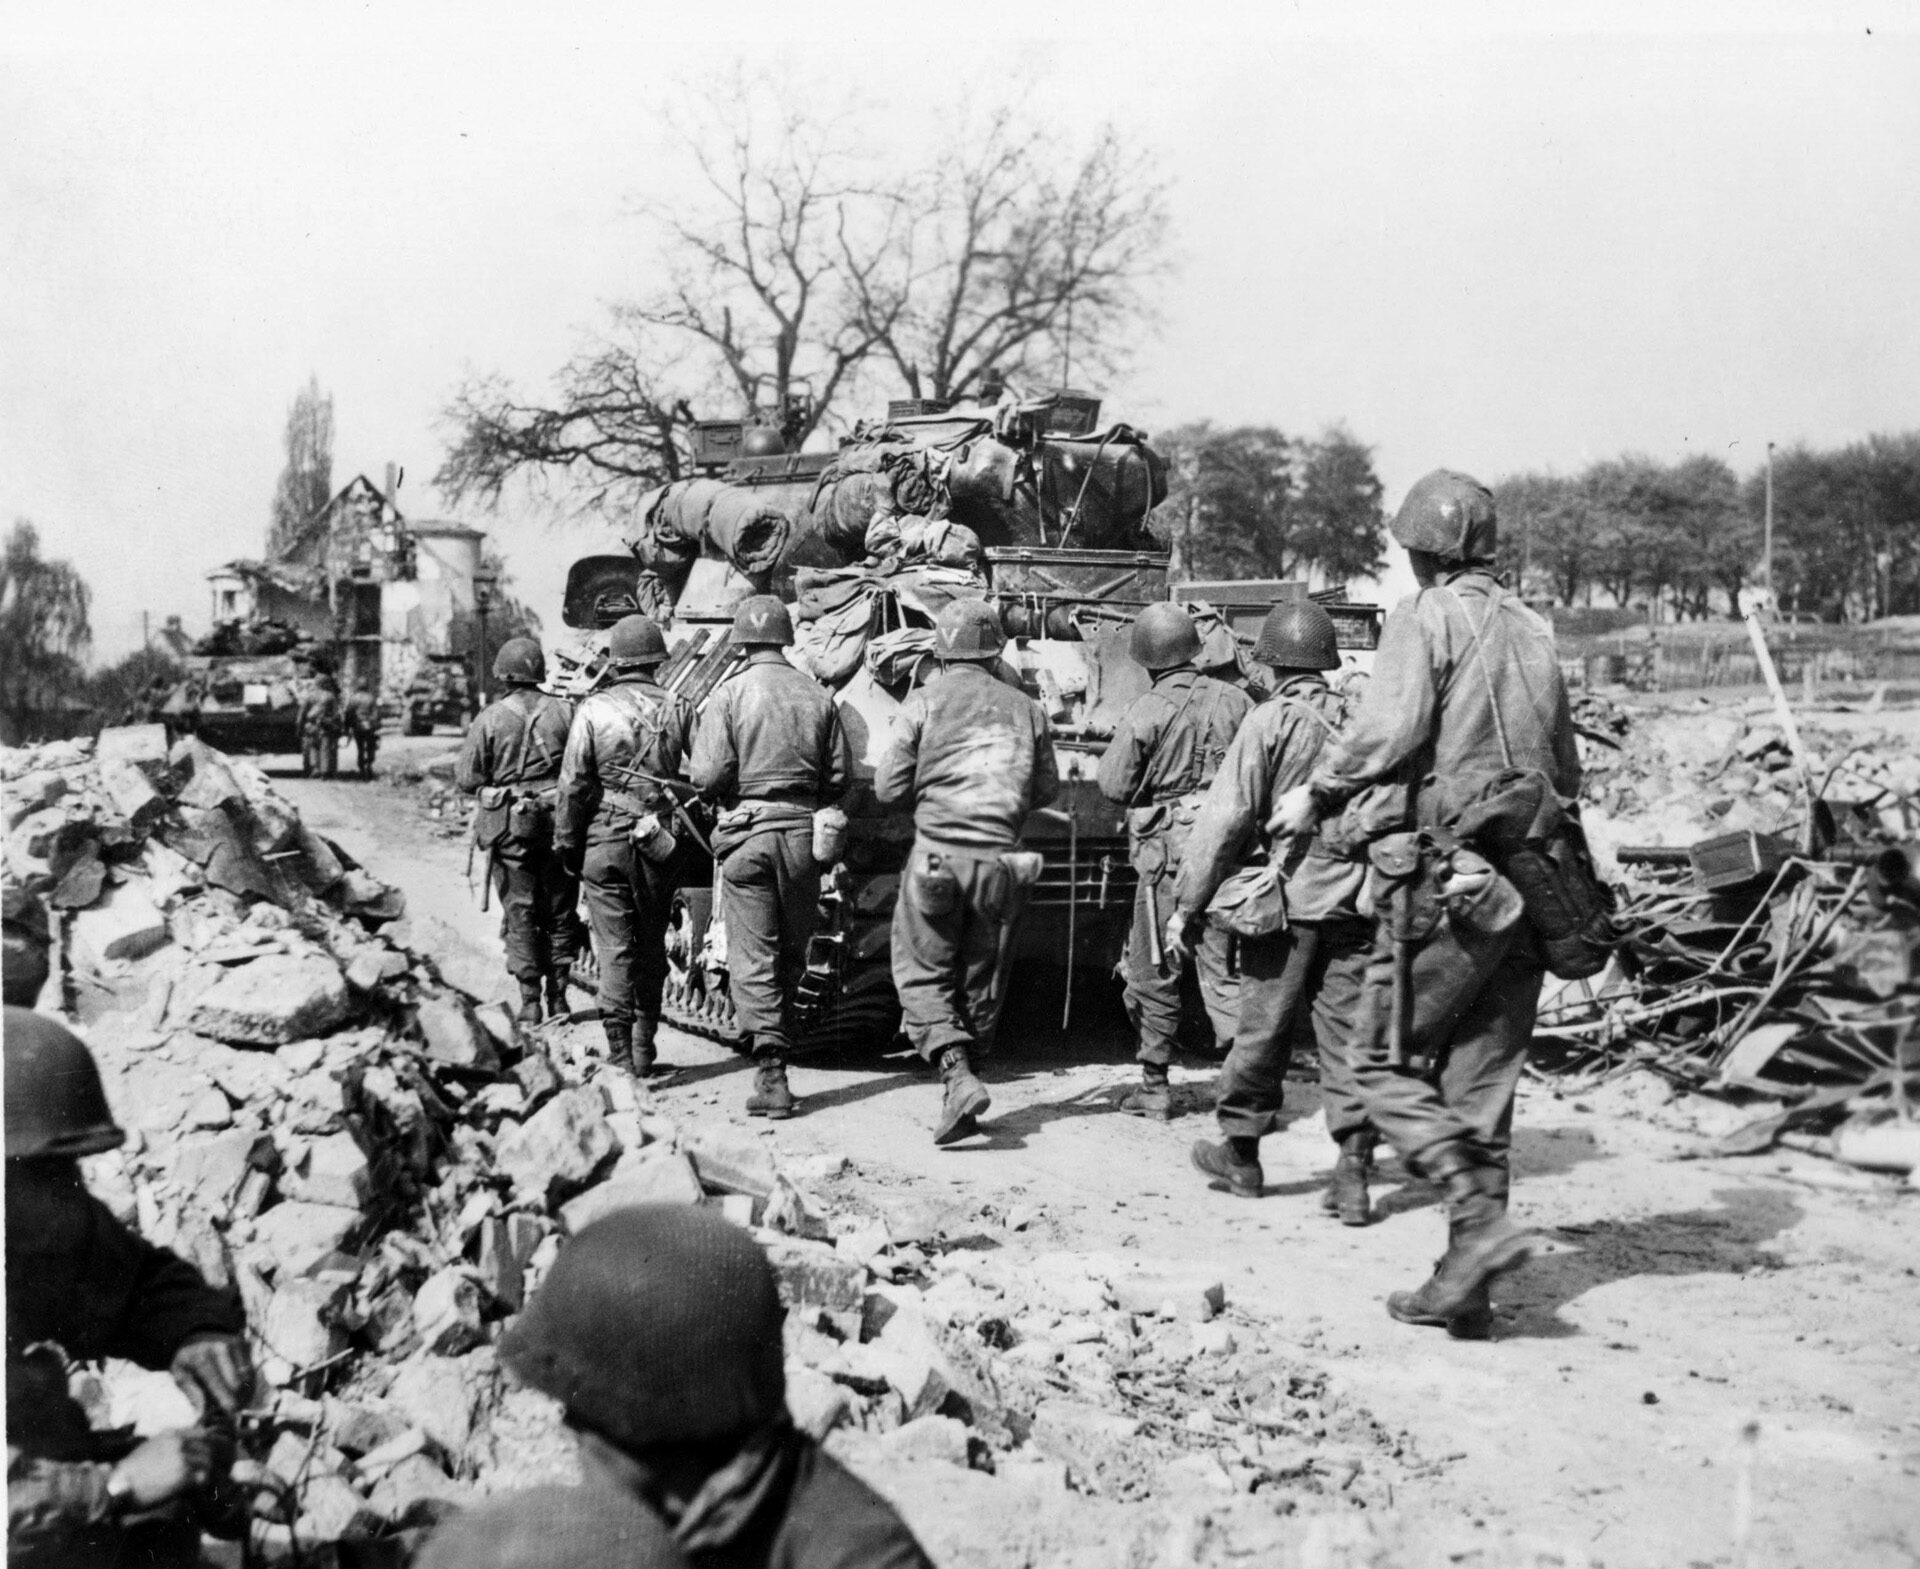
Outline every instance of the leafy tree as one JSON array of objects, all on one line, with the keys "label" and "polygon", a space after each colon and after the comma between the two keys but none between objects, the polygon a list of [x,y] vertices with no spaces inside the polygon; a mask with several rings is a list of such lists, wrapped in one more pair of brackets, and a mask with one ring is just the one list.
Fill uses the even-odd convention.
[{"label": "leafy tree", "polygon": [[1330,583],[1376,575],[1385,563],[1383,488],[1372,464],[1372,449],[1357,440],[1343,426],[1334,425],[1315,442],[1295,445],[1301,459],[1296,492],[1290,506],[1286,538],[1295,562],[1311,565]]},{"label": "leafy tree", "polygon": [[17,519],[0,558],[0,705],[16,737],[30,734],[37,715],[76,693],[81,683],[81,660],[91,642],[90,589],[70,562],[42,558],[38,531],[31,522]]},{"label": "leafy tree", "polygon": [[1524,594],[1571,606],[1580,598],[1592,599],[1594,547],[1577,478],[1531,471],[1502,478],[1493,487],[1500,526],[1500,565]]},{"label": "leafy tree", "polygon": [[332,498],[333,405],[331,396],[322,392],[315,376],[297,395],[289,411],[284,438],[286,461],[274,493],[268,537],[268,556],[283,559],[304,539],[309,522]]},{"label": "leafy tree", "polygon": [[606,330],[559,371],[550,399],[526,399],[501,377],[479,374],[457,389],[445,413],[450,448],[435,483],[452,497],[495,502],[512,479],[560,484],[593,505],[612,502],[684,472],[684,434],[698,406],[712,412],[759,411],[796,444],[840,417],[841,403],[885,364],[916,394],[950,398],[978,390],[986,371],[1041,377],[1073,354],[1084,366],[1111,367],[1144,315],[1143,287],[1159,270],[1167,230],[1163,189],[1113,130],[1102,131],[1083,154],[1066,149],[1034,111],[1009,107],[989,116],[985,135],[961,137],[923,168],[874,169],[865,150],[884,141],[855,111],[816,108],[789,80],[739,73],[695,100],[673,129],[701,193],[697,202],[641,204],[658,242],[653,288],[612,307]]},{"label": "leafy tree", "polygon": [[[1775,584],[1783,602],[1835,619],[1920,609],[1920,433],[1876,437],[1825,453],[1798,446],[1775,457],[1776,517]],[[1764,477],[1756,473],[1746,484],[1747,507],[1756,520],[1764,513]]]},{"label": "leafy tree", "polygon": [[87,699],[106,724],[115,724],[133,721],[156,682],[170,686],[184,675],[185,667],[164,647],[151,645],[134,651],[115,663],[92,674],[86,681]]}]

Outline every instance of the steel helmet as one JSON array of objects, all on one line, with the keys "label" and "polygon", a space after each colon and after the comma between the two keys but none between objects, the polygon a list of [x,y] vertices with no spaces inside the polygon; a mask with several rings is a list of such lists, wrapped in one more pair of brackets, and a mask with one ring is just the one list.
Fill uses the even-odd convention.
[{"label": "steel helmet", "polygon": [[743,1229],[706,1208],[650,1203],[618,1210],[589,1225],[562,1248],[550,1273],[499,1344],[502,1361],[518,1378],[562,1402],[572,1417],[624,1448],[737,1436],[759,1427],[782,1411],[785,1397],[781,1305],[772,1268],[764,1252]]},{"label": "steel helmet", "polygon": [[756,595],[742,602],[736,610],[731,637],[734,645],[786,647],[794,642],[793,624],[787,606],[774,595]]},{"label": "steel helmet", "polygon": [[657,624],[647,616],[635,614],[624,617],[614,624],[609,635],[609,658],[614,667],[647,667],[662,663],[669,655],[663,634]]},{"label": "steel helmet", "polygon": [[744,435],[741,450],[742,456],[751,458],[783,455],[787,450],[786,442],[778,430],[764,425],[756,425],[748,428]]},{"label": "steel helmet", "polygon": [[990,661],[997,658],[1005,646],[1005,635],[999,614],[987,601],[979,599],[955,599],[940,610],[935,621],[936,651],[941,659],[951,661]]},{"label": "steel helmet", "polygon": [[9,1159],[43,1156],[77,1157],[117,1148],[126,1138],[108,1109],[98,1068],[88,1047],[58,1020],[17,1006],[4,1008],[5,1122],[5,1156]]},{"label": "steel helmet", "polygon": [[516,637],[505,643],[496,654],[492,669],[493,677],[498,681],[525,684],[537,684],[545,678],[546,668],[543,651],[536,640],[525,637]]},{"label": "steel helmet", "polygon": [[1309,598],[1284,601],[1273,607],[1264,619],[1253,656],[1268,666],[1312,670],[1333,670],[1340,665],[1335,626],[1326,610]]},{"label": "steel helmet", "polygon": [[688,1561],[663,1520],[629,1491],[601,1484],[580,1486],[550,1485],[504,1494],[455,1513],[428,1538],[414,1562],[418,1569],[683,1569]]},{"label": "steel helmet", "polygon": [[1200,654],[1202,643],[1191,616],[1181,607],[1170,602],[1149,604],[1138,613],[1132,629],[1129,651],[1134,661],[1150,671],[1158,672],[1190,663]]},{"label": "steel helmet", "polygon": [[1440,468],[1422,477],[1412,486],[1389,527],[1394,539],[1408,550],[1424,552],[1450,561],[1470,563],[1492,561],[1496,555],[1497,533],[1494,499],[1489,489],[1470,476]]}]

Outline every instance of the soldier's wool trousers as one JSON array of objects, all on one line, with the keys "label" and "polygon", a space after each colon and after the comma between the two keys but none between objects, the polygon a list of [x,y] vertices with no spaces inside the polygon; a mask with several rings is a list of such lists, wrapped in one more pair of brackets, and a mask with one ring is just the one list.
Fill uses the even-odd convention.
[{"label": "soldier's wool trousers", "polygon": [[657,865],[644,859],[627,839],[589,846],[584,857],[582,878],[598,967],[598,1006],[604,1022],[630,1022],[639,1019],[657,1022],[668,968],[665,941],[674,887],[671,861]]},{"label": "soldier's wool trousers", "polygon": [[750,1038],[755,1056],[772,1056],[791,1048],[789,1012],[793,988],[804,963],[808,940],[817,927],[822,868],[812,857],[810,821],[756,834],[726,856],[721,865],[723,915],[726,927],[728,985],[739,1026]]},{"label": "soldier's wool trousers", "polygon": [[[892,968],[903,1013],[902,1027],[912,1045],[930,1062],[951,1045],[990,1051],[997,1028],[999,999],[992,994],[996,965],[1003,941],[1012,941],[1013,880],[1001,863],[1001,852],[956,850],[916,840],[895,906],[892,924]],[[936,868],[951,874],[951,887],[944,897],[930,897],[927,889],[942,880],[925,875]]]},{"label": "soldier's wool trousers", "polygon": [[1390,920],[1382,917],[1366,963],[1353,1077],[1369,1119],[1404,1160],[1417,1168],[1421,1153],[1448,1141],[1464,1141],[1504,1177],[1508,1167],[1515,1093],[1534,1025],[1543,972],[1524,922],[1500,934],[1456,933],[1444,924],[1426,939],[1413,960],[1412,1061],[1395,1064],[1390,1020],[1394,965]]},{"label": "soldier's wool trousers", "polygon": [[[1165,1066],[1171,1061],[1183,1017],[1182,969],[1169,960],[1163,967],[1153,964],[1152,949],[1174,910],[1172,878],[1163,876],[1156,884],[1143,876],[1136,887],[1132,923],[1121,962],[1125,1011],[1138,1039],[1137,1061]],[[1195,948],[1194,960],[1201,997],[1216,1038],[1224,1047],[1235,1039],[1242,980],[1232,973],[1229,935],[1207,925]]]},{"label": "soldier's wool trousers", "polygon": [[1350,920],[1295,924],[1289,931],[1265,938],[1240,938],[1239,1014],[1232,1047],[1217,1083],[1215,1116],[1228,1137],[1261,1137],[1279,1130],[1288,1068],[1298,1027],[1309,1020],[1319,1056],[1322,1098],[1330,1135],[1336,1140],[1365,1130],[1370,1123],[1354,1077],[1355,1033],[1371,945],[1368,922]]},{"label": "soldier's wool trousers", "polygon": [[493,857],[493,884],[501,909],[508,972],[519,981],[537,980],[548,973],[554,962],[569,962],[572,921],[579,888],[558,857],[545,845],[504,844]]}]

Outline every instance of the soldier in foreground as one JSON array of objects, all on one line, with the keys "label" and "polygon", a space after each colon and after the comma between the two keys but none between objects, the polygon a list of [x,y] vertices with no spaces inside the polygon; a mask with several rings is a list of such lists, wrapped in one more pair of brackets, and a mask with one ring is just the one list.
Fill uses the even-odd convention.
[{"label": "soldier in foreground", "polygon": [[[1238,1196],[1259,1197],[1265,1180],[1258,1155],[1260,1138],[1278,1130],[1297,1025],[1310,1016],[1319,1051],[1322,1097],[1329,1132],[1341,1151],[1323,1205],[1347,1224],[1365,1225],[1370,1217],[1368,1175],[1375,1138],[1353,1083],[1351,1038],[1373,929],[1356,911],[1366,862],[1311,839],[1264,843],[1265,854],[1284,867],[1285,924],[1271,933],[1239,936],[1240,981],[1237,1031],[1216,1090],[1216,1115],[1225,1143],[1197,1142],[1191,1154],[1197,1169]],[[1169,953],[1183,953],[1221,885],[1259,841],[1278,797],[1305,779],[1345,717],[1346,705],[1323,676],[1340,665],[1334,625],[1325,610],[1307,599],[1275,605],[1262,626],[1253,657],[1273,669],[1273,694],[1240,729],[1198,811],[1175,884],[1166,940]]]},{"label": "soldier in foreground", "polygon": [[1235,1037],[1238,987],[1230,972],[1228,935],[1209,927],[1196,942],[1166,950],[1161,935],[1172,909],[1172,888],[1202,794],[1213,781],[1232,740],[1254,707],[1243,690],[1195,669],[1202,642],[1191,618],[1178,604],[1147,605],[1137,616],[1130,639],[1131,658],[1152,674],[1152,688],[1130,705],[1098,765],[1098,785],[1104,796],[1126,809],[1131,859],[1138,876],[1133,921],[1122,960],[1126,1010],[1138,1038],[1141,1083],[1120,1101],[1123,1111],[1167,1121],[1172,1114],[1169,1068],[1182,1020],[1181,980],[1186,955],[1194,957],[1202,996],[1219,1042],[1230,1044]]},{"label": "soldier in foreground", "polygon": [[354,742],[356,754],[356,772],[362,780],[371,780],[378,747],[381,720],[379,703],[372,676],[361,676],[345,706],[345,725]]},{"label": "soldier in foreground", "polygon": [[68,1392],[67,1361],[119,1356],[151,1369],[168,1369],[210,1424],[227,1424],[250,1396],[253,1376],[239,1303],[228,1293],[212,1289],[191,1265],[129,1231],[85,1187],[77,1159],[120,1146],[126,1136],[112,1119],[90,1051],[58,1021],[10,1006],[4,1010],[9,1561],[14,1564],[197,1563],[200,1531],[179,1507],[208,1486],[222,1445],[203,1427],[160,1434],[136,1445],[109,1445]]},{"label": "soldier in foreground", "polygon": [[500,1343],[501,1360],[516,1377],[560,1401],[577,1440],[585,1478],[583,1512],[594,1489],[610,1489],[635,1499],[663,1521],[692,1564],[810,1569],[856,1564],[864,1569],[926,1569],[930,1561],[892,1507],[792,1425],[785,1404],[782,1310],[768,1257],[746,1232],[708,1209],[648,1204],[616,1212],[588,1226],[563,1249],[549,1275]]},{"label": "soldier in foreground", "polygon": [[875,778],[875,794],[883,805],[912,807],[917,831],[892,918],[892,964],[906,1035],[923,1057],[939,1066],[945,1091],[934,1143],[945,1146],[975,1132],[991,1097],[974,1073],[975,1054],[991,1050],[998,1021],[1000,994],[1016,924],[1039,860],[1017,852],[1024,818],[1059,794],[1058,770],[1044,714],[1037,703],[992,674],[1006,640],[997,612],[983,600],[956,600],[939,612],[935,643],[944,671],[908,697]]},{"label": "soldier in foreground", "polygon": [[792,1042],[792,995],[817,921],[823,863],[815,857],[816,815],[837,812],[851,781],[851,751],[834,701],[818,683],[792,665],[782,651],[794,641],[789,611],[776,597],[759,595],[741,604],[732,629],[732,644],[749,650],[747,662],[713,691],[700,722],[689,771],[692,784],[725,807],[714,830],[713,847],[721,874],[730,996],[755,1062],[755,1084],[746,1106],[749,1116],[790,1117],[797,1106],[785,1073]]},{"label": "soldier in foreground", "polygon": [[1465,475],[1439,470],[1416,482],[1392,523],[1393,536],[1409,553],[1419,589],[1387,616],[1371,680],[1348,728],[1318,761],[1309,780],[1281,797],[1271,828],[1301,834],[1370,784],[1399,783],[1409,791],[1409,821],[1421,834],[1385,838],[1372,849],[1377,877],[1390,888],[1391,909],[1380,922],[1367,969],[1356,1080],[1370,1117],[1411,1169],[1446,1188],[1450,1245],[1430,1281],[1389,1299],[1389,1312],[1404,1322],[1447,1326],[1459,1338],[1491,1333],[1490,1281],[1525,1261],[1531,1240],[1506,1214],[1514,1094],[1533,1026],[1544,966],[1527,923],[1476,902],[1477,921],[1439,913],[1465,904],[1449,887],[1467,864],[1447,846],[1517,778],[1569,800],[1578,794],[1581,769],[1551,630],[1495,578],[1496,519],[1491,492]]},{"label": "soldier in foreground", "polygon": [[478,798],[473,826],[474,846],[487,856],[487,874],[500,900],[508,968],[520,991],[519,1022],[531,1026],[542,1022],[542,986],[548,1015],[565,1015],[572,960],[570,941],[579,885],[555,849],[555,806],[559,776],[568,741],[571,715],[567,702],[537,690],[546,673],[541,645],[528,637],[508,640],[495,657],[493,675],[506,691],[478,715],[466,733],[455,776],[457,788]]},{"label": "soldier in foreground", "polygon": [[669,652],[657,624],[635,614],[616,623],[609,636],[609,685],[590,694],[579,706],[569,735],[559,783],[555,848],[570,872],[582,878],[599,966],[598,1002],[611,1062],[645,1079],[656,1065],[656,1037],[667,968],[665,938],[674,886],[672,868],[678,854],[667,782],[680,778],[691,743],[694,715],[686,700],[660,687],[653,676]]},{"label": "soldier in foreground", "polygon": [[341,709],[336,680],[332,674],[323,672],[311,683],[302,697],[297,712],[297,722],[302,745],[304,771],[309,776],[332,778],[336,776],[338,765],[338,741],[342,725]]}]

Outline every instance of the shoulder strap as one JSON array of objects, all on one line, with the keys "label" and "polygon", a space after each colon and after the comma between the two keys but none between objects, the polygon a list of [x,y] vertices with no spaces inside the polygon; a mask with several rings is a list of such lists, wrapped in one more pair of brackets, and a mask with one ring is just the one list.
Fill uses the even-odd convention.
[{"label": "shoulder strap", "polygon": [[[1197,673],[1187,689],[1182,701],[1165,723],[1158,735],[1142,769],[1141,790],[1145,789],[1147,778],[1166,746],[1173,727],[1184,715],[1191,704],[1200,682],[1204,678]],[[1210,708],[1207,721],[1210,725],[1212,711]],[[1214,700],[1217,705],[1218,695],[1216,691]]]},{"label": "shoulder strap", "polygon": [[1441,585],[1452,603],[1458,607],[1472,634],[1467,652],[1477,664],[1487,691],[1490,714],[1506,767],[1511,770],[1515,765],[1490,669],[1484,651],[1484,635],[1506,594],[1506,590],[1496,583],[1490,597],[1492,602],[1487,615],[1479,626],[1475,626],[1465,604],[1449,585]]},{"label": "shoulder strap", "polygon": [[1330,739],[1336,734],[1336,727],[1312,705],[1300,699],[1277,694],[1272,699],[1277,703],[1304,713],[1321,729],[1325,738]]}]

